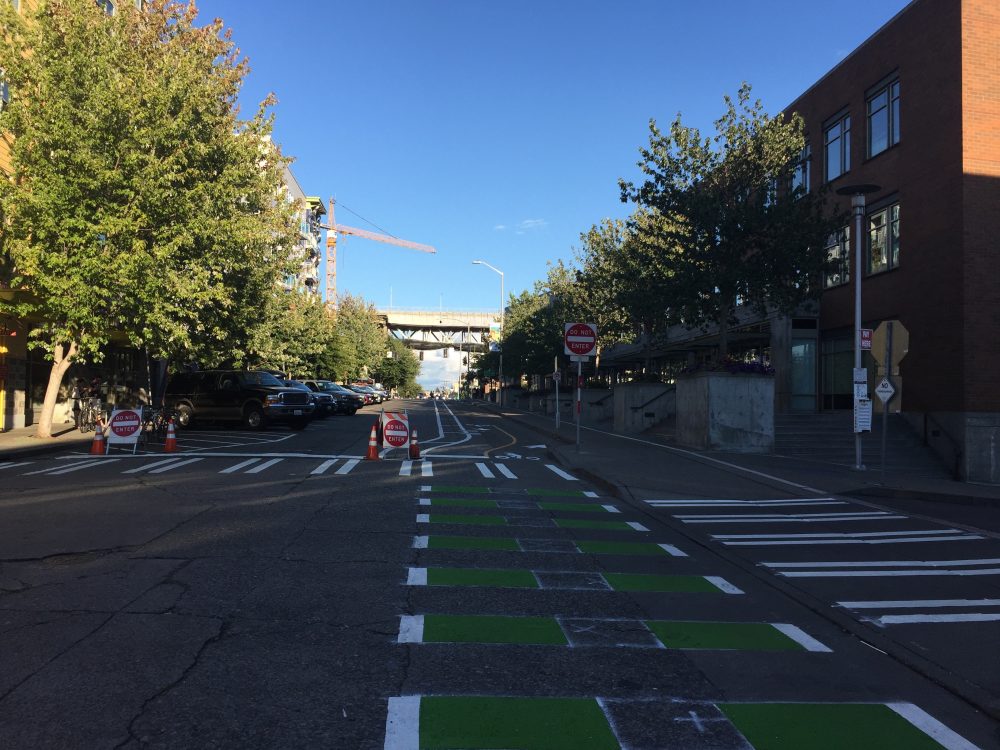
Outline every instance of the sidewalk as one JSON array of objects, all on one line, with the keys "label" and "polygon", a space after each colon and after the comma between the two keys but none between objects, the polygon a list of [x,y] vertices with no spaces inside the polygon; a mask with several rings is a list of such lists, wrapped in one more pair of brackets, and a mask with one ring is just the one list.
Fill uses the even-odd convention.
[{"label": "sidewalk", "polygon": [[36,426],[32,426],[0,432],[0,460],[29,457],[62,451],[76,451],[88,449],[94,437],[93,433],[82,433],[70,423],[53,425],[53,437],[48,439],[35,438]]},{"label": "sidewalk", "polygon": [[[902,471],[880,471],[877,462],[866,471],[857,471],[852,467],[803,458],[772,455],[729,453],[686,449],[673,442],[671,434],[653,428],[639,435],[621,436],[601,427],[581,424],[580,450],[576,450],[576,427],[574,422],[563,419],[558,432],[552,417],[504,407],[502,413],[556,442],[549,447],[564,464],[636,495],[663,496],[665,486],[670,486],[676,495],[704,496],[706,492],[738,492],[752,481],[758,492],[770,487],[778,498],[787,493],[809,496],[820,494],[841,494],[907,508],[915,513],[928,512],[933,508],[967,506],[968,511],[958,515],[979,517],[989,528],[1000,531],[1000,486],[958,482],[945,478],[931,478]],[[478,402],[493,409],[496,405]],[[687,465],[691,470],[678,470]]]}]

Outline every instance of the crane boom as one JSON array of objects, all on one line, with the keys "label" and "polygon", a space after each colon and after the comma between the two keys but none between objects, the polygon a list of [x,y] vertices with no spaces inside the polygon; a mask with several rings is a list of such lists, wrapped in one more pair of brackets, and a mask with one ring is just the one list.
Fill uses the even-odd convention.
[{"label": "crane boom", "polygon": [[385,234],[381,234],[358,228],[336,224],[334,210],[335,202],[332,197],[329,202],[329,224],[324,227],[328,230],[326,243],[327,249],[326,304],[332,307],[336,305],[336,237],[338,233],[400,246],[428,253],[436,253],[436,249],[428,245],[401,239]]}]

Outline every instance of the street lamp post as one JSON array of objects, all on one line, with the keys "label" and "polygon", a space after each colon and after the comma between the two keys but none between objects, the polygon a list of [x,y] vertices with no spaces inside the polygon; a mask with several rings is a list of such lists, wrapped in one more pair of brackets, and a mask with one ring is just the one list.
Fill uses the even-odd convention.
[{"label": "street lamp post", "polygon": [[500,275],[500,329],[498,378],[499,382],[498,403],[499,407],[503,405],[503,347],[504,325],[504,272],[484,261],[480,260],[475,260],[471,263],[485,266],[496,273]]},{"label": "street lamp post", "polygon": [[[870,184],[847,185],[836,190],[837,194],[845,196],[851,195],[854,220],[854,237],[855,277],[854,281],[855,303],[854,366],[855,373],[862,368],[861,332],[862,328],[862,308],[861,285],[863,269],[863,220],[865,215],[866,195],[877,192],[881,189],[880,186]],[[855,450],[856,458],[855,469],[859,471],[866,470],[862,458],[862,444],[861,433],[855,425]],[[855,393],[854,401],[856,412],[858,407],[858,399]]]}]

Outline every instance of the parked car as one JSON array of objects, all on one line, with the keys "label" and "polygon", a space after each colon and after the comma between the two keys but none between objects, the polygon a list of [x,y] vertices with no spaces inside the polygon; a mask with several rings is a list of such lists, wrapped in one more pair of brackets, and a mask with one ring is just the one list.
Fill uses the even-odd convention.
[{"label": "parked car", "polygon": [[360,395],[364,398],[366,404],[373,404],[377,402],[376,395],[362,386],[352,385],[345,385],[344,387],[349,389]]},{"label": "parked car", "polygon": [[334,399],[330,394],[315,392],[304,383],[300,381],[287,379],[281,381],[288,387],[306,391],[309,393],[315,408],[313,415],[314,418],[324,418],[334,413]]},{"label": "parked car", "polygon": [[372,399],[372,403],[382,403],[383,400],[377,391],[372,386],[364,385],[356,385],[351,386],[362,393],[370,395]]},{"label": "parked car", "polygon": [[379,388],[372,386],[370,386],[375,393],[380,397],[380,403],[391,399],[391,394],[383,388]]},{"label": "parked car", "polygon": [[365,405],[365,399],[360,395],[344,387],[327,380],[317,379],[319,380],[306,380],[302,382],[313,391],[329,394],[334,400],[334,413],[352,415]]},{"label": "parked car", "polygon": [[308,423],[315,409],[309,392],[286,386],[272,374],[263,371],[210,370],[181,373],[171,378],[165,390],[165,405],[176,412],[178,426],[187,427],[197,420],[241,423],[249,429],[262,429],[271,424],[286,424],[293,429],[303,429]]}]

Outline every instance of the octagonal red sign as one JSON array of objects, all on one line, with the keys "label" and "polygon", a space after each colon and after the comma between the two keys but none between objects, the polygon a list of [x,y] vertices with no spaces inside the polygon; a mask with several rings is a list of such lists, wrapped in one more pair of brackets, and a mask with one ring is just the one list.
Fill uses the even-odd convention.
[{"label": "octagonal red sign", "polygon": [[585,323],[569,323],[565,325],[564,342],[566,354],[581,356],[586,356],[591,354],[596,350],[597,330],[595,324]]},{"label": "octagonal red sign", "polygon": [[397,419],[391,419],[385,422],[383,429],[383,435],[385,443],[392,447],[402,447],[408,443],[408,427],[404,422]]},{"label": "octagonal red sign", "polygon": [[116,411],[112,418],[109,425],[111,433],[116,437],[125,438],[130,437],[140,429],[141,425],[141,419],[138,412],[131,410]]}]

